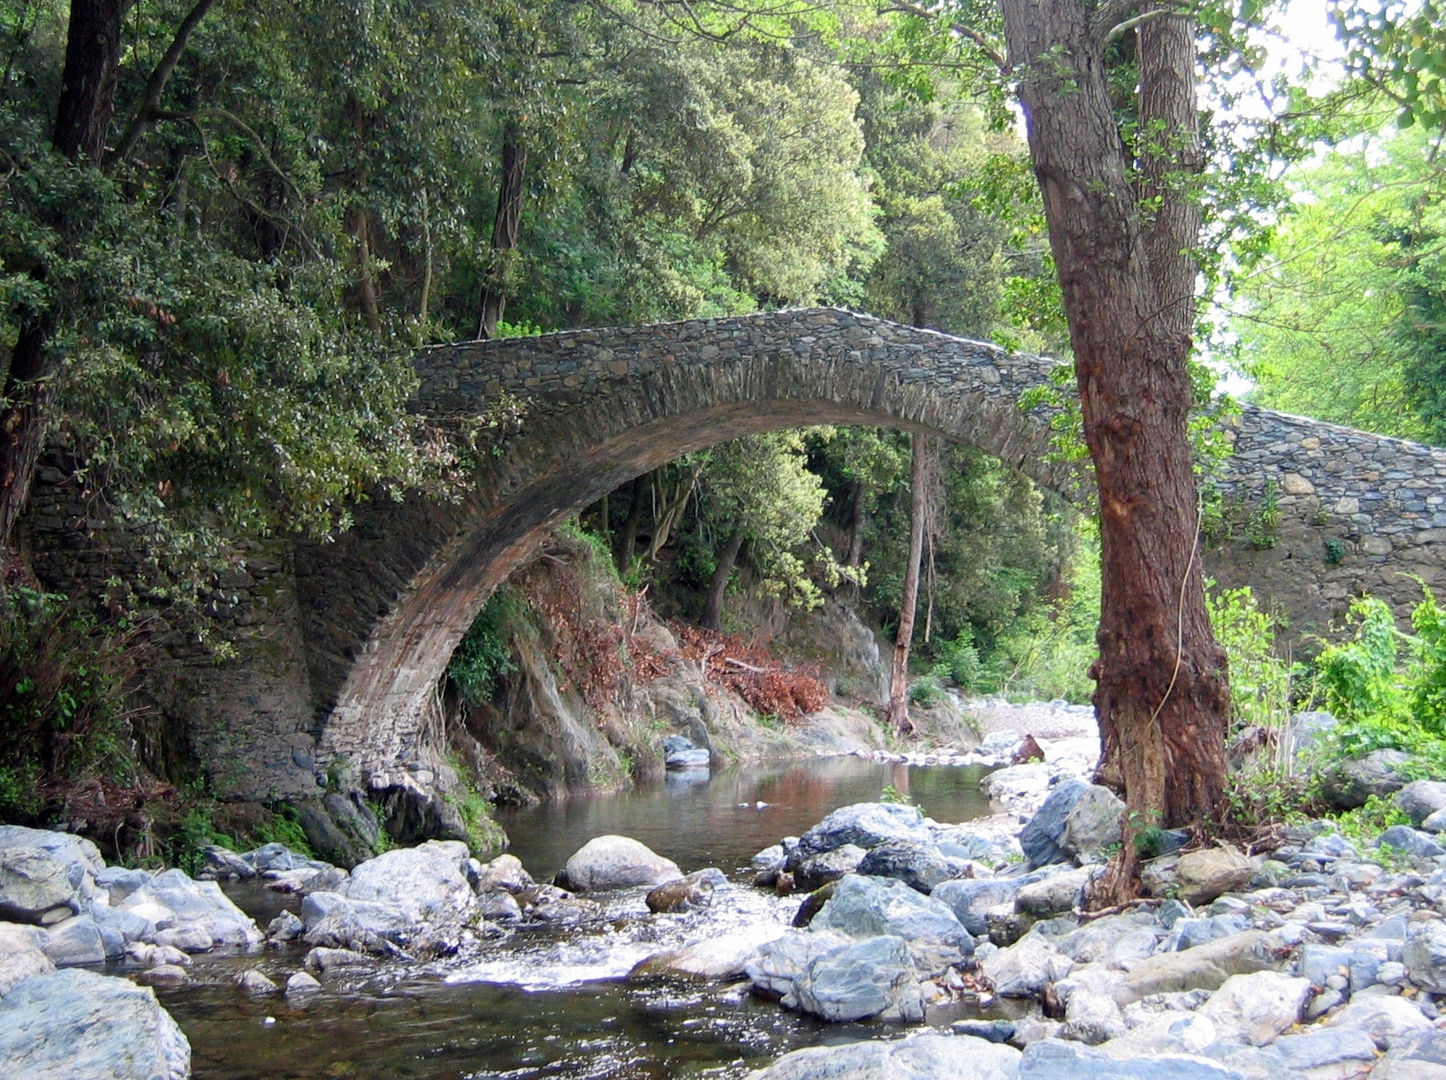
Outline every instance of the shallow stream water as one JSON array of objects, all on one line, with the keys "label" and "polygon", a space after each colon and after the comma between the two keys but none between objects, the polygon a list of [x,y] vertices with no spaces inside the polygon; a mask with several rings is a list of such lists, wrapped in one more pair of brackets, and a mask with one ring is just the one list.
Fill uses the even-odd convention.
[{"label": "shallow stream water", "polygon": [[[300,967],[303,951],[197,961],[191,986],[160,992],[165,1004],[190,1039],[196,1080],[305,1080],[411,1078],[418,1080],[733,1080],[800,1046],[891,1036],[888,1025],[825,1025],[751,997],[745,985],[728,987],[676,982],[630,983],[625,976],[638,961],[657,951],[726,934],[744,935],[790,921],[799,903],[748,886],[750,856],[786,835],[797,835],[839,806],[877,799],[887,785],[908,796],[939,822],[961,822],[990,813],[977,785],[983,770],[970,767],[911,767],[850,757],[742,766],[705,775],[676,775],[620,795],[584,798],[505,812],[500,816],[516,854],[537,880],[547,880],[587,839],[610,832],[633,836],[689,871],[716,865],[731,878],[705,912],[651,916],[638,889],[604,898],[608,919],[582,928],[521,930],[463,956],[426,966],[384,965],[371,975],[332,983],[308,1000],[248,999],[231,982],[238,971],[258,966],[279,983]],[[251,887],[234,889],[233,897],[263,924],[283,907],[299,908],[299,901]],[[962,1014],[941,1009],[928,1020],[946,1024]]]}]

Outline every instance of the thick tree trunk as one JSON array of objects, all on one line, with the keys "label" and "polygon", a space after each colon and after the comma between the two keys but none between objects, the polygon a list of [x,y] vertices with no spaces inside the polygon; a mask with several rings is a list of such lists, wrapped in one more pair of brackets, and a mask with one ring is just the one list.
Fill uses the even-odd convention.
[{"label": "thick tree trunk", "polygon": [[[1109,98],[1103,54],[1103,28],[1091,26],[1084,0],[1002,0],[1011,64],[1019,78],[1034,168],[1041,189],[1071,336],[1086,440],[1095,470],[1100,500],[1103,588],[1095,699],[1105,746],[1100,778],[1125,792],[1130,831],[1156,821],[1169,827],[1197,823],[1217,809],[1225,778],[1223,740],[1229,705],[1224,654],[1214,640],[1205,605],[1197,542],[1196,490],[1186,423],[1193,396],[1189,374],[1194,278],[1189,252],[1197,240],[1198,215],[1185,205],[1191,194],[1164,178],[1187,171],[1195,123],[1193,20],[1168,15],[1145,22],[1141,36],[1142,107],[1172,126],[1146,181],[1163,202],[1151,221],[1143,221]],[[1149,130],[1150,114],[1142,111],[1140,127]]]},{"label": "thick tree trunk", "polygon": [[[62,85],[52,143],[56,151],[73,161],[99,165],[103,157],[113,111],[121,43],[121,22],[130,0],[72,0]],[[6,369],[0,413],[0,547],[8,546],[15,523],[27,501],[44,438],[53,370],[47,350],[52,328],[49,318],[43,315],[21,326]],[[64,211],[59,211],[57,225],[64,228]]]},{"label": "thick tree trunk", "polygon": [[723,603],[731,576],[745,539],[745,532],[736,527],[719,553],[718,560],[711,578],[701,624],[704,628],[715,630],[720,626]]},{"label": "thick tree trunk", "polygon": [[355,244],[360,299],[367,324],[373,334],[380,335],[382,330],[379,295],[373,270],[369,218],[364,208],[354,202],[347,214],[347,225]]},{"label": "thick tree trunk", "polygon": [[902,731],[912,729],[908,714],[908,664],[915,621],[925,525],[928,512],[927,467],[928,436],[913,434],[912,441],[910,536],[900,613],[891,669],[890,695],[885,718],[895,728]]},{"label": "thick tree trunk", "polygon": [[62,86],[53,138],[54,148],[69,159],[99,164],[103,160],[114,104],[121,44],[122,18],[131,0],[71,0]]},{"label": "thick tree trunk", "polygon": [[484,276],[480,299],[479,339],[495,338],[498,323],[504,314],[506,301],[505,260],[516,247],[519,239],[527,150],[521,145],[519,125],[512,120],[504,124],[501,163],[501,180],[491,243],[492,263]]}]

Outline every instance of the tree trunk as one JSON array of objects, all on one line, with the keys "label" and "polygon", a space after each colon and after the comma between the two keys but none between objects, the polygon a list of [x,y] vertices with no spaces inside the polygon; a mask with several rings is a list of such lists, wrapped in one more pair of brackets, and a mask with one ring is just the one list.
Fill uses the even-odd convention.
[{"label": "tree trunk", "polygon": [[632,481],[628,514],[623,526],[620,548],[620,570],[626,572],[636,558],[637,540],[643,517],[645,496],[648,489],[648,474],[641,474]]},{"label": "tree trunk", "polygon": [[912,441],[910,536],[899,622],[892,661],[890,691],[886,719],[896,730],[905,731],[912,729],[908,714],[908,664],[915,621],[925,522],[928,512],[927,476],[928,436],[913,434]]},{"label": "tree trunk", "polygon": [[347,225],[355,243],[360,299],[367,324],[372,333],[379,336],[382,330],[379,297],[373,270],[368,216],[364,208],[357,203],[353,203],[347,214]]},{"label": "tree trunk", "polygon": [[867,488],[862,480],[855,480],[851,486],[851,499],[852,503],[849,546],[845,566],[856,568],[862,565],[864,534],[867,521]]},{"label": "tree trunk", "polygon": [[495,338],[497,326],[505,311],[506,297],[505,263],[509,254],[516,248],[519,237],[526,164],[526,149],[521,145],[519,126],[514,120],[504,123],[501,163],[501,180],[491,245],[491,264],[484,275],[480,299],[479,339]]},{"label": "tree trunk", "polygon": [[[72,0],[62,86],[51,145],[69,160],[96,165],[101,162],[113,112],[121,41],[121,22],[130,0]],[[14,525],[28,499],[45,433],[53,367],[47,352],[52,326],[49,316],[42,315],[21,325],[9,358],[3,388],[4,409],[0,413],[0,548],[8,546]],[[60,210],[55,225],[65,228],[64,211]]]},{"label": "tree trunk", "polygon": [[701,624],[706,629],[715,630],[719,628],[725,594],[734,568],[745,539],[745,533],[741,528],[735,528],[720,552],[710,583]]},{"label": "tree trunk", "polygon": [[1216,810],[1226,777],[1223,741],[1229,703],[1224,654],[1214,640],[1207,614],[1199,559],[1196,487],[1185,420],[1193,400],[1189,371],[1194,279],[1189,253],[1197,241],[1198,217],[1181,185],[1164,181],[1198,167],[1193,77],[1194,23],[1188,16],[1160,16],[1141,25],[1141,130],[1160,120],[1171,135],[1147,170],[1145,189],[1162,200],[1152,220],[1143,220],[1108,94],[1103,45],[1105,27],[1091,26],[1084,0],[1002,0],[1011,65],[1019,78],[1032,160],[1040,186],[1071,337],[1087,444],[1098,484],[1101,523],[1102,607],[1094,700],[1105,745],[1100,778],[1125,793],[1129,813],[1124,858],[1133,874],[1131,834],[1143,825],[1183,826],[1199,822]]},{"label": "tree trunk", "polygon": [[56,150],[71,160],[100,164],[103,159],[114,107],[121,43],[122,20],[131,0],[71,0],[62,85],[52,143]]}]

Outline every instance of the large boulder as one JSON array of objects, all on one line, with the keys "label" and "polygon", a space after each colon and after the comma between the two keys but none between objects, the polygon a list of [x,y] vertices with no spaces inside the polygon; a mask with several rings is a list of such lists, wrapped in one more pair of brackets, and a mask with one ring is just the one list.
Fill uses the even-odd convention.
[{"label": "large boulder", "polygon": [[40,848],[79,874],[97,875],[105,870],[105,864],[98,848],[91,840],[73,834],[44,829],[36,829],[14,825],[2,825],[0,829],[0,849],[19,847]]},{"label": "large boulder", "polygon": [[1311,990],[1310,981],[1304,978],[1290,978],[1272,970],[1230,977],[1197,1012],[1210,1019],[1224,1041],[1247,1043],[1254,1046],[1266,1046],[1298,1022]]},{"label": "large boulder", "polygon": [[811,922],[812,929],[818,931],[835,930],[857,938],[891,935],[905,940],[921,975],[927,977],[941,972],[950,965],[967,962],[973,955],[974,941],[947,905],[931,897],[923,895],[898,880],[850,874],[836,883],[833,895]]},{"label": "large boulder", "polygon": [[1255,873],[1255,866],[1248,857],[1234,848],[1218,847],[1193,851],[1180,856],[1175,868],[1175,897],[1193,906],[1207,905],[1225,893],[1243,889],[1248,886]]},{"label": "large boulder", "polygon": [[186,1080],[190,1075],[190,1047],[184,1035],[158,1002],[153,991],[126,980],[70,969],[32,976],[14,987],[0,1002],[0,1075],[28,1080]]},{"label": "large boulder", "polygon": [[921,893],[929,894],[937,885],[953,876],[954,868],[935,845],[903,840],[888,840],[868,851],[857,867],[858,874],[898,879]]},{"label": "large boulder", "polygon": [[1405,825],[1395,825],[1388,828],[1379,835],[1372,846],[1377,848],[1389,847],[1416,858],[1432,858],[1446,853],[1446,849],[1430,834]]},{"label": "large boulder", "polygon": [[1370,797],[1391,795],[1405,786],[1409,780],[1399,769],[1412,759],[1408,753],[1394,749],[1381,749],[1372,752],[1359,759],[1345,759],[1326,770],[1322,778],[1322,790],[1332,806],[1344,810],[1354,809],[1365,804]]},{"label": "large boulder", "polygon": [[1407,784],[1396,793],[1395,800],[1397,805],[1411,820],[1418,827],[1433,814],[1446,809],[1446,782],[1431,780],[1418,780]]},{"label": "large boulder", "polygon": [[791,931],[772,923],[755,926],[687,946],[658,953],[639,962],[630,973],[630,977],[637,979],[659,976],[680,977],[707,980],[735,979],[744,975],[749,961],[753,959],[761,947]]},{"label": "large boulder", "polygon": [[1079,780],[1069,780],[1061,783],[1052,791],[1018,836],[1030,869],[1067,860],[1069,855],[1059,846],[1070,814],[1090,786]]},{"label": "large boulder", "polygon": [[1096,966],[1087,966],[1071,972],[1070,976],[1053,984],[1055,996],[1066,1007],[1064,1035],[1093,1046],[1125,1034],[1127,1029],[1122,1010],[1113,997],[1124,980],[1121,973]]},{"label": "large boulder", "polygon": [[1370,1075],[1373,1080],[1443,1080],[1446,1076],[1446,1032],[1434,1030],[1402,1039],[1377,1061]]},{"label": "large boulder", "polygon": [[410,921],[421,923],[465,919],[473,913],[476,901],[467,873],[470,856],[467,846],[459,841],[431,840],[413,848],[394,849],[358,865],[337,891],[348,899],[396,906]]},{"label": "large boulder", "polygon": [[744,969],[756,992],[774,998],[783,998],[791,992],[794,983],[815,959],[851,944],[855,940],[847,934],[831,931],[818,932],[810,931],[786,930],[783,934],[759,946],[745,962]]},{"label": "large boulder", "polygon": [[1020,888],[1020,880],[1009,878],[979,878],[975,879],[956,879],[943,882],[934,888],[930,895],[935,899],[947,904],[967,931],[976,937],[987,933],[986,911],[1001,905],[1012,905]]},{"label": "large boulder", "polygon": [[764,1070],[750,1074],[747,1080],[938,1080],[949,1076],[961,1080],[1016,1080],[1020,1055],[1014,1048],[966,1035],[947,1036],[930,1033],[895,1041],[856,1041],[837,1046],[813,1047],[789,1053]]},{"label": "large boulder", "polygon": [[1361,1030],[1323,1027],[1297,1034],[1281,1036],[1272,1045],[1290,1069],[1300,1072],[1330,1068],[1340,1077],[1357,1076],[1377,1061],[1377,1049],[1373,1040]]},{"label": "large boulder", "polygon": [[855,942],[815,958],[794,982],[790,993],[783,998],[784,1005],[832,1022],[856,1021],[873,1018],[914,1022],[922,1020],[924,1015],[922,995],[908,947],[899,937],[883,935]]},{"label": "large boulder", "polygon": [[563,876],[566,887],[575,892],[601,891],[642,886],[650,888],[684,876],[675,863],[658,855],[639,841],[618,835],[605,835],[591,839],[568,859]]},{"label": "large boulder", "polygon": [[1125,804],[1110,790],[1100,785],[1089,785],[1081,794],[1068,814],[1058,844],[1061,851],[1082,864],[1104,861],[1121,842]]},{"label": "large boulder", "polygon": [[194,881],[179,869],[172,869],[156,875],[128,894],[119,907],[154,922],[159,930],[184,929],[208,935],[213,945],[244,947],[260,943],[264,937],[252,919],[244,914],[223,892],[216,881]]},{"label": "large boulder", "polygon": [[932,837],[931,830],[925,825],[922,812],[916,807],[897,803],[858,803],[835,810],[801,836],[797,846],[789,855],[788,869],[792,868],[811,856],[833,850],[848,843],[869,851],[888,840],[904,840],[930,844]]},{"label": "large boulder", "polygon": [[1410,980],[1420,988],[1439,993],[1446,993],[1446,924],[1436,920],[1425,921],[1408,925],[1401,962],[1405,964]]}]

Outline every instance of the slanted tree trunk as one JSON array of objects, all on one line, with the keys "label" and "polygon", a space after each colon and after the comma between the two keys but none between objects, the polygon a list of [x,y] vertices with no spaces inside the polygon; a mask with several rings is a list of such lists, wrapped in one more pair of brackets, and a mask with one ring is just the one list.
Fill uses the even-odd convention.
[{"label": "slanted tree trunk", "polygon": [[723,603],[731,576],[746,536],[742,528],[735,528],[719,553],[718,560],[711,578],[701,624],[706,629],[716,630],[720,625]]},{"label": "slanted tree trunk", "polygon": [[920,569],[928,505],[928,465],[929,441],[927,436],[915,433],[912,437],[910,536],[899,619],[891,669],[890,695],[885,718],[895,729],[902,731],[913,730],[908,713],[908,665],[916,615]]},{"label": "slanted tree trunk", "polygon": [[[98,165],[103,158],[113,112],[120,52],[122,19],[131,0],[72,0],[61,89],[52,141],[53,148],[73,162]],[[28,499],[45,434],[53,368],[47,349],[53,327],[49,316],[42,315],[22,323],[6,369],[0,409],[0,547],[8,545],[14,525]],[[55,224],[65,227],[62,209]]]},{"label": "slanted tree trunk", "polygon": [[498,323],[504,315],[506,300],[506,260],[518,244],[525,178],[526,150],[521,144],[519,124],[510,120],[504,124],[501,163],[501,179],[491,244],[491,262],[484,276],[480,299],[479,339],[495,338]]},{"label": "slanted tree trunk", "polygon": [[643,518],[645,497],[648,490],[648,474],[642,474],[634,478],[631,487],[628,513],[623,526],[619,549],[620,570],[625,572],[632,564],[636,557],[638,536]]},{"label": "slanted tree trunk", "polygon": [[[1199,219],[1185,187],[1200,161],[1193,79],[1195,21],[1188,15],[1153,15],[1139,27],[1140,130],[1162,132],[1140,163],[1147,180],[1139,194],[1130,187],[1129,166],[1108,92],[1104,56],[1107,22],[1131,13],[1119,4],[1099,4],[1093,13],[1083,0],[1002,0],[1009,56],[1027,116],[1030,153],[1043,200],[1073,348],[1085,433],[1099,491],[1103,582],[1095,699],[1105,746],[1100,778],[1124,792],[1129,810],[1119,892],[1132,887],[1134,830],[1155,822],[1171,827],[1197,823],[1217,809],[1225,781],[1223,737],[1229,707],[1225,657],[1213,637],[1205,605],[1198,549],[1197,496],[1186,423],[1193,396],[1189,372],[1195,272],[1189,253],[1197,241]],[[1140,195],[1159,198],[1158,208],[1143,214]]]},{"label": "slanted tree trunk", "polygon": [[867,521],[867,488],[863,480],[855,480],[851,486],[851,510],[850,539],[845,566],[856,568],[862,565],[864,534]]}]

